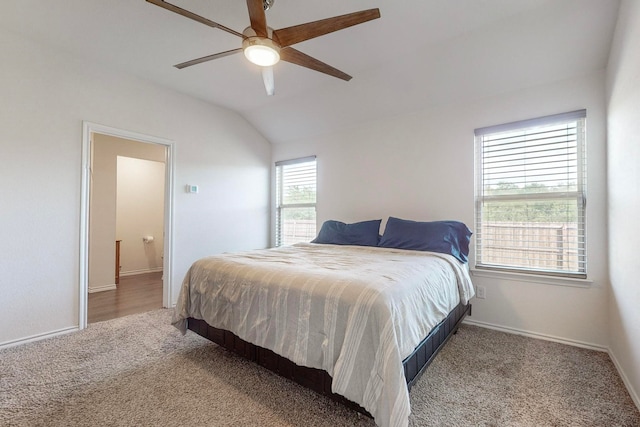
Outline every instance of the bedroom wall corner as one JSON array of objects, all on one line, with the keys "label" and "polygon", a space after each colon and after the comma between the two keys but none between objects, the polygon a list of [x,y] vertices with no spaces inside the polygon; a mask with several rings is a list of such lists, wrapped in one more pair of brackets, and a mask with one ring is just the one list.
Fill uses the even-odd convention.
[{"label": "bedroom wall corner", "polygon": [[640,300],[640,265],[637,259],[637,244],[634,239],[640,232],[640,226],[637,219],[640,215],[640,194],[637,189],[640,178],[638,167],[640,160],[640,122],[638,113],[640,109],[640,86],[638,78],[640,74],[640,2],[625,0],[620,5],[618,20],[607,71],[607,127],[609,246],[609,254],[611,289],[609,316],[610,354],[636,404],[640,410],[640,312],[637,307]]},{"label": "bedroom wall corner", "polygon": [[318,169],[317,219],[319,225],[328,218],[347,222],[383,218],[383,225],[389,216],[420,220],[457,219],[474,228],[474,129],[482,127],[586,108],[588,117],[588,226],[589,278],[593,283],[585,288],[484,277],[473,277],[474,284],[486,286],[487,298],[483,300],[474,299],[473,318],[487,325],[545,336],[602,349],[608,347],[607,306],[609,294],[606,229],[605,75],[603,70],[589,75],[509,92],[489,98],[478,99],[370,123],[332,134],[284,144],[273,144],[274,161],[312,153],[317,155]]}]

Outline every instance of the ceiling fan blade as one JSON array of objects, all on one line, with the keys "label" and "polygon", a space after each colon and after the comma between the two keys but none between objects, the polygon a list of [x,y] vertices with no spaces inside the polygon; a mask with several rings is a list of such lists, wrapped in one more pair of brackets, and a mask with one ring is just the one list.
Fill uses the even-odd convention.
[{"label": "ceiling fan blade", "polygon": [[242,52],[242,48],[235,49],[210,55],[178,64],[174,65],[175,68],[182,69],[194,65],[209,61],[231,55],[237,53]]},{"label": "ceiling fan blade", "polygon": [[290,47],[285,47],[280,52],[280,56],[281,60],[288,62],[336,77],[343,80],[348,81],[353,77],[333,67]]},{"label": "ceiling fan blade", "polygon": [[275,91],[274,77],[273,66],[267,67],[262,67],[262,75],[265,88],[268,96],[274,95]]},{"label": "ceiling fan blade", "polygon": [[257,36],[262,37],[268,37],[267,28],[266,17],[263,2],[263,0],[247,0],[247,6],[250,18],[251,24],[251,28],[255,31]]},{"label": "ceiling fan blade", "polygon": [[273,31],[274,37],[282,47],[288,46],[307,40],[352,26],[357,25],[375,19],[380,18],[380,11],[376,8],[334,17],[312,22],[298,25]]},{"label": "ceiling fan blade", "polygon": [[148,2],[178,14],[214,28],[217,28],[224,31],[242,38],[246,38],[243,34],[222,25],[203,17],[174,5],[162,0],[145,0]]}]

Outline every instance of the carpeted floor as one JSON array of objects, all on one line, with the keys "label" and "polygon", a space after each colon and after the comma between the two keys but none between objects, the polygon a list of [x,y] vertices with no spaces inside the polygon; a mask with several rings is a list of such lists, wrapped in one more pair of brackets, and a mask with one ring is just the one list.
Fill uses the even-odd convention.
[{"label": "carpeted floor", "polygon": [[[0,426],[374,426],[373,421],[227,352],[192,333],[184,337],[169,324],[170,309],[151,312],[94,324],[84,331],[0,351]],[[606,354],[539,340],[463,325],[411,391],[411,426],[640,426],[640,415]],[[134,322],[148,325],[140,330],[131,326]]]}]

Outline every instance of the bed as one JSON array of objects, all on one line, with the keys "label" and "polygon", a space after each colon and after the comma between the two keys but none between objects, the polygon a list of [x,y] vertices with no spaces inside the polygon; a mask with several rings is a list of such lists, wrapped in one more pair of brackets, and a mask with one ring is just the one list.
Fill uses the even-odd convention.
[{"label": "bed", "polygon": [[290,246],[209,257],[194,262],[186,275],[174,313],[173,324],[185,333],[188,328],[289,378],[370,414],[379,426],[407,426],[410,411],[408,390],[471,308],[469,301],[474,294],[466,263],[451,254],[384,247],[335,244],[304,243]]}]

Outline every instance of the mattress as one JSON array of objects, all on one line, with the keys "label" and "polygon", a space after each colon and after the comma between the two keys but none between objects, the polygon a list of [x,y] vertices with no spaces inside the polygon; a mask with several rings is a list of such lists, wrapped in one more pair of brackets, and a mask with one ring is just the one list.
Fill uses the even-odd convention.
[{"label": "mattress", "polygon": [[402,363],[432,328],[442,321],[458,303],[466,304],[473,295],[473,289],[466,265],[446,254],[371,247],[306,244],[209,257],[196,261],[190,268],[183,283],[172,322],[184,333],[188,317],[202,319],[213,327],[230,331],[244,340],[273,351],[299,365],[325,370],[333,379],[331,390],[363,406],[381,427],[407,425],[410,411],[409,399]]}]

